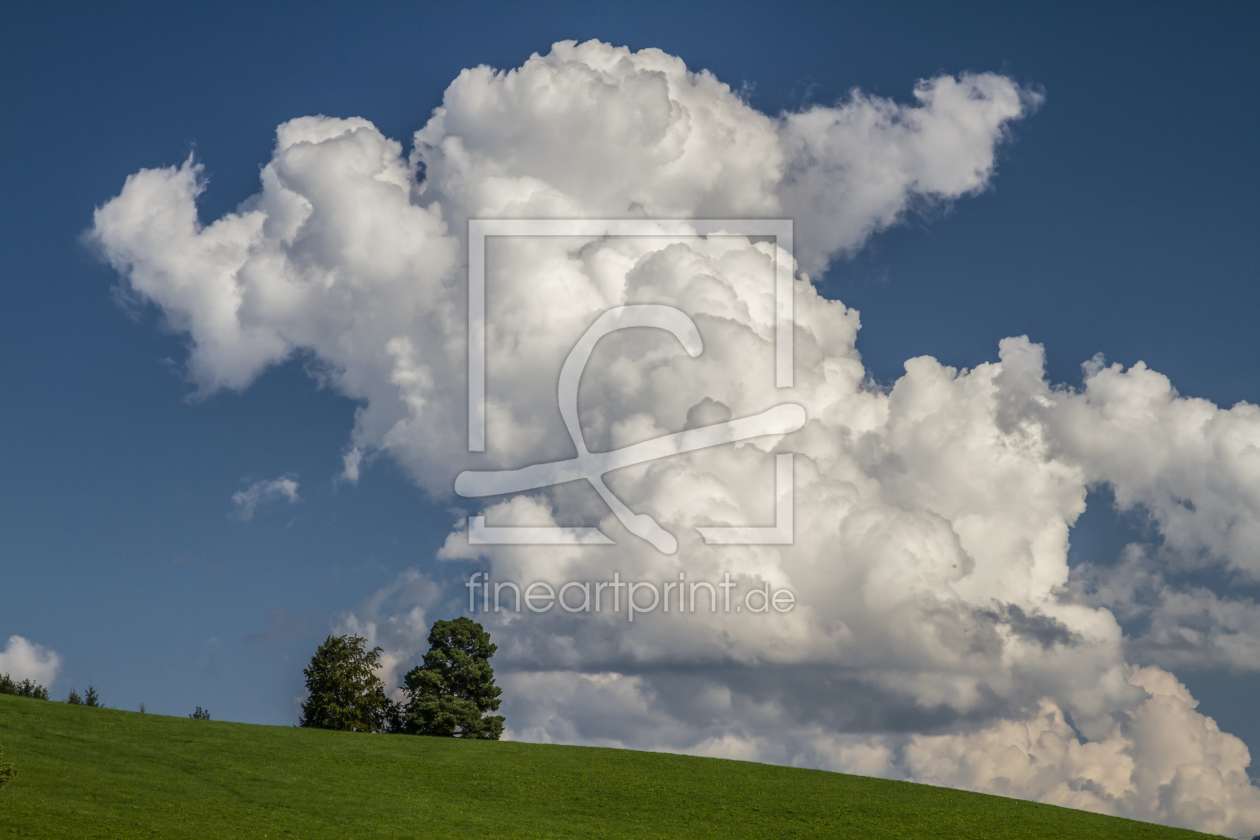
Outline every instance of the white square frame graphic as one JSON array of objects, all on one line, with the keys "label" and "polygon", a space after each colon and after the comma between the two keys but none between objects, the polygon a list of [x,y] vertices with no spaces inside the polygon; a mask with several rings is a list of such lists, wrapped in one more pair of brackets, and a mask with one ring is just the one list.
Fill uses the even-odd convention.
[{"label": "white square frame graphic", "polygon": [[[472,219],[468,220],[468,452],[485,451],[485,369],[486,351],[485,312],[485,239],[490,236],[569,236],[599,238],[626,236],[700,237],[723,235],[775,238],[775,366],[776,388],[792,388],[794,376],[793,227],[792,219],[690,219],[668,220],[624,219]],[[707,544],[791,544],[793,540],[793,455],[776,455],[776,526],[767,527],[697,527]],[[483,514],[469,518],[469,544],[613,544],[598,528],[570,527],[494,527],[485,525]]]}]

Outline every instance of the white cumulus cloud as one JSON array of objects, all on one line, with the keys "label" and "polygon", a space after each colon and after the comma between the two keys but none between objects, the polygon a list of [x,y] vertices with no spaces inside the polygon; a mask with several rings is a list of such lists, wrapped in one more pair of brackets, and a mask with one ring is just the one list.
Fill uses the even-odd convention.
[{"label": "white cumulus cloud", "polygon": [[61,667],[61,657],[54,651],[18,635],[12,635],[0,651],[0,673],[5,673],[16,681],[31,680],[46,687],[52,683]]},{"label": "white cumulus cloud", "polygon": [[[818,293],[809,278],[917,208],[960,199],[990,187],[1000,146],[1041,97],[998,74],[973,74],[920,81],[909,104],[855,92],[838,104],[772,117],[758,112],[716,78],[662,52],[563,42],[514,70],[466,69],[413,140],[410,154],[364,119],[300,118],[282,124],[258,194],[210,225],[199,224],[195,202],[207,183],[198,163],[138,172],[96,214],[92,235],[133,295],[153,303],[189,341],[188,373],[200,392],[246,387],[265,368],[301,352],[323,380],[360,404],[344,458],[347,479],[381,456],[394,457],[429,494],[447,498],[460,470],[523,466],[574,454],[554,400],[560,364],[590,323],[614,305],[664,302],[693,318],[705,347],[694,359],[661,330],[625,330],[598,342],[577,393],[585,443],[596,452],[794,402],[809,418],[800,431],[671,457],[610,473],[607,484],[634,512],[649,514],[679,540],[672,556],[627,533],[587,484],[569,484],[493,503],[484,513],[492,524],[597,524],[617,546],[471,546],[461,524],[439,554],[458,573],[481,567],[496,581],[675,581],[720,581],[793,590],[798,606],[789,613],[651,612],[630,625],[623,614],[481,615],[494,634],[512,736],[724,755],[931,781],[1245,836],[1260,831],[1260,792],[1247,779],[1247,749],[1197,710],[1189,692],[1124,638],[1121,607],[1100,594],[1123,585],[1069,577],[1068,538],[1091,487],[1110,485],[1120,506],[1149,508],[1164,545],[1137,558],[1147,577],[1182,567],[1260,573],[1260,410],[1183,398],[1156,372],[1090,362],[1080,391],[1047,381],[1042,347],[1020,337],[1003,341],[996,361],[959,371],[922,356],[887,390],[870,385],[857,347],[859,313]],[[486,259],[486,453],[467,453],[467,220],[474,218],[766,218],[794,218],[795,385],[775,388],[773,264],[788,255],[759,237],[493,237]],[[389,648],[386,675],[395,677],[422,645],[439,584],[411,571],[339,624]],[[773,523],[774,453],[796,453],[792,545],[714,546],[701,541],[696,526]],[[1201,621],[1251,627],[1220,608]]]},{"label": "white cumulus cloud", "polygon": [[1203,827],[1214,832],[1247,836],[1260,818],[1260,804],[1245,770],[1249,752],[1238,738],[1220,731],[1214,722],[1195,711],[1197,703],[1181,683],[1165,671],[1153,667],[1133,669],[1127,676],[1129,684],[1142,688],[1146,698],[1131,712],[1112,721],[1110,731],[1084,741],[1066,720],[1060,707],[1044,699],[1034,714],[1020,720],[1006,720],[963,735],[915,736],[905,750],[905,764],[914,779],[1147,820]]}]

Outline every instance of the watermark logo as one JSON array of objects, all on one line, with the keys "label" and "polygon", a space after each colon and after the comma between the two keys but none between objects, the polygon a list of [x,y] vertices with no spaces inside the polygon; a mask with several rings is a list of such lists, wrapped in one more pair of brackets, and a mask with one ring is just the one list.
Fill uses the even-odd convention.
[{"label": "watermark logo", "polygon": [[615,571],[611,581],[568,581],[556,588],[546,581],[536,581],[523,587],[513,582],[492,582],[484,572],[475,572],[464,585],[469,589],[469,613],[522,612],[522,606],[533,613],[545,613],[557,606],[568,613],[619,613],[624,599],[628,623],[634,623],[635,615],[655,612],[687,614],[743,613],[787,613],[795,609],[796,595],[785,587],[773,590],[768,582],[732,598],[732,590],[740,586],[727,571],[722,582],[688,581],[684,573],[679,573],[679,580],[662,582],[660,587],[649,581],[623,581]]},{"label": "watermark logo", "polygon": [[[652,327],[671,333],[693,359],[703,351],[703,342],[692,318],[677,308],[658,304],[616,306],[603,313],[584,333],[567,356],[560,373],[557,399],[564,423],[577,451],[577,457],[507,470],[461,472],[455,483],[455,492],[464,497],[484,497],[529,491],[580,479],[588,481],[627,530],[669,555],[677,552],[677,539],[648,515],[634,513],[605,485],[604,475],[616,469],[718,445],[796,431],[804,425],[807,416],[800,404],[784,403],[758,414],[668,435],[605,453],[590,453],[578,421],[577,392],[582,373],[598,340],[614,331],[636,327]],[[793,380],[791,238],[791,220],[469,220],[469,452],[479,452],[485,449],[485,240],[487,236],[700,236],[718,234],[774,237],[777,248],[775,271],[776,315],[776,388],[790,387]],[[792,540],[793,454],[776,454],[776,525],[769,527],[746,526],[696,527],[707,544],[790,544]],[[468,531],[470,544],[613,544],[607,536],[594,527],[487,527],[481,514],[471,518]]]}]

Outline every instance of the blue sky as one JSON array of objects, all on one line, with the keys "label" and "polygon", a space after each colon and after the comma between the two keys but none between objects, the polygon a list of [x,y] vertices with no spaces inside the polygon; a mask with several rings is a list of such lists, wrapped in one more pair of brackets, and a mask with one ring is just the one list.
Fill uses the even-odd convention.
[{"label": "blue sky", "polygon": [[[1169,376],[1179,391],[1224,405],[1260,401],[1260,333],[1252,326],[1260,304],[1260,227],[1256,42],[1260,12],[1254,4],[1052,4],[1038,11],[1006,4],[695,5],[491,4],[462,8],[379,3],[362,8],[326,5],[23,5],[10,10],[0,41],[5,129],[0,139],[0,334],[3,454],[0,458],[0,641],[15,633],[59,652],[65,664],[53,692],[93,682],[110,705],[181,715],[203,705],[218,718],[289,725],[305,659],[337,617],[412,565],[428,570],[454,519],[446,503],[432,503],[386,458],[373,463],[356,485],[335,482],[356,406],[308,378],[300,358],[266,373],[247,390],[190,402],[183,337],[166,330],[153,308],[121,306],[113,293],[119,277],[81,241],[93,214],[139,168],[179,164],[194,151],[210,179],[200,216],[215,220],[257,190],[259,168],[270,159],[276,124],[301,115],[363,116],[407,147],[459,70],[481,64],[513,68],[558,40],[595,38],[634,49],[656,46],[743,89],[750,104],[768,114],[841,99],[851,88],[906,101],[916,80],[942,73],[994,71],[1045,91],[1045,102],[1002,147],[993,189],[878,235],[857,257],[832,266],[819,288],[862,312],[858,347],[872,376],[890,384],[908,358],[927,354],[960,368],[996,359],[998,340],[1023,333],[1046,346],[1051,380],[1079,385],[1081,364],[1097,353],[1128,366],[1140,360]],[[1260,728],[1250,721],[1255,675],[1179,671],[1207,713],[1260,750]],[[1104,499],[1076,527],[1072,557],[1105,562],[1142,525],[1107,512]],[[233,516],[232,496],[256,481],[287,474],[301,479],[301,502],[263,505],[249,522]]]}]

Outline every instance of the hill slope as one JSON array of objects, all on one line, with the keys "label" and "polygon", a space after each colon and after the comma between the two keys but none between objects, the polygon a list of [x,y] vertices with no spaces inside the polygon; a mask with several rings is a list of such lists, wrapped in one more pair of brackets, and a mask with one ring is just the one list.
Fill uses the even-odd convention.
[{"label": "hill slope", "polygon": [[342,733],[172,718],[0,696],[0,745],[20,774],[0,796],[0,838],[180,837],[185,838],[314,838],[621,837],[961,838],[1177,839],[1202,838],[1206,835],[1009,799],[855,776],[750,763],[608,749]]}]

